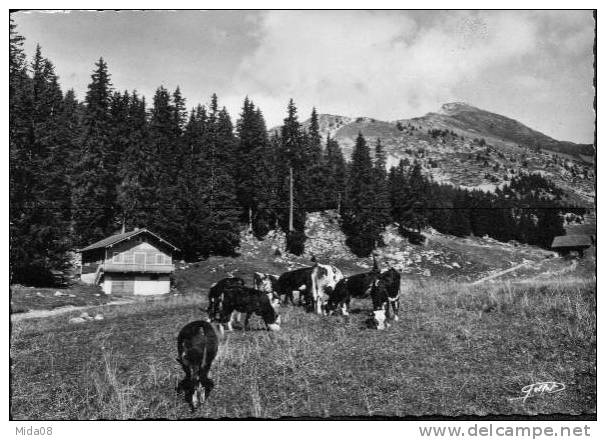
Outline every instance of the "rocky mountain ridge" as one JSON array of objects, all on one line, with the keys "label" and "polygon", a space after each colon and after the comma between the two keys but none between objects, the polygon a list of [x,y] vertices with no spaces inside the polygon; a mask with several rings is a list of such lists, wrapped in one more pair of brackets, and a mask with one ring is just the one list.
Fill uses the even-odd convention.
[{"label": "rocky mountain ridge", "polygon": [[[539,173],[551,180],[565,192],[568,204],[580,206],[593,206],[595,195],[595,170],[593,164],[593,146],[557,141],[510,118],[482,110],[465,103],[456,102],[444,104],[438,112],[428,114],[422,117],[389,122],[366,117],[353,118],[339,115],[319,114],[320,133],[324,138],[329,135],[338,141],[346,158],[350,157],[357,135],[361,132],[373,149],[377,139],[381,140],[387,155],[387,167],[396,166],[403,158],[410,163],[417,161],[422,165],[424,171],[436,181],[467,188],[494,191],[505,184],[517,175],[524,173]],[[308,128],[310,120],[302,122],[303,128]]]}]

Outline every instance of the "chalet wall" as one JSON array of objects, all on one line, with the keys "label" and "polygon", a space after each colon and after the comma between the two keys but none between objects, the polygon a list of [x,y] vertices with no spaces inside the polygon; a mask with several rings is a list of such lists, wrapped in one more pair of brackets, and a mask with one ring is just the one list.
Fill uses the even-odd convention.
[{"label": "chalet wall", "polygon": [[104,281],[102,287],[103,291],[107,294],[130,295],[146,295],[165,294],[170,291],[170,279],[168,275],[156,275],[109,273],[104,274]]},{"label": "chalet wall", "polygon": [[142,236],[137,236],[131,240],[127,240],[107,249],[107,262],[112,263],[156,265],[172,264],[172,259],[171,254],[162,249],[146,237]]},{"label": "chalet wall", "polygon": [[168,275],[159,275],[155,277],[152,275],[150,276],[140,275],[135,276],[134,293],[136,295],[144,295],[165,294],[170,291],[170,279]]}]

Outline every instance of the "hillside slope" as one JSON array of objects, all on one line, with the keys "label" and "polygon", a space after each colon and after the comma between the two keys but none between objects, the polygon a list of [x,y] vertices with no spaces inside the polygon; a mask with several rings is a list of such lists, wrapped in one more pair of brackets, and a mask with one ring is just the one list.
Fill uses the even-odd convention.
[{"label": "hillside slope", "polygon": [[[569,266],[570,262],[554,256],[553,252],[546,251],[537,247],[515,243],[502,243],[487,237],[460,238],[442,234],[430,229],[424,231],[427,241],[425,245],[413,245],[397,233],[397,227],[393,225],[387,227],[383,235],[384,246],[376,250],[377,258],[383,268],[389,265],[398,269],[406,279],[448,279],[472,282],[526,262],[525,277],[537,275],[546,270],[556,272]],[[226,276],[239,276],[250,281],[254,271],[279,274],[285,271],[311,265],[311,255],[315,256],[319,262],[335,264],[347,275],[369,271],[372,267],[372,259],[355,257],[346,245],[346,239],[339,227],[339,216],[333,211],[309,213],[306,220],[306,236],[305,253],[299,257],[285,252],[285,238],[282,232],[271,232],[264,240],[259,240],[245,231],[241,233],[241,244],[238,257],[215,257],[193,264],[182,263],[177,265],[177,279],[192,291],[207,282],[214,282]],[[516,279],[516,272],[507,277]]]},{"label": "hillside slope", "polygon": [[[593,147],[557,141],[510,118],[492,113],[461,103],[443,104],[441,111],[418,118],[388,122],[365,117],[351,118],[343,116],[324,114],[319,115],[320,132],[323,137],[329,135],[338,141],[346,158],[350,158],[357,134],[361,132],[372,148],[380,138],[387,156],[387,167],[395,166],[402,159],[420,162],[425,174],[429,175],[436,181],[462,187],[493,191],[507,183],[514,177],[524,173],[539,173],[551,180],[565,192],[568,205],[592,207],[595,195],[595,171],[593,165]],[[304,128],[309,128],[309,120],[302,122]]]},{"label": "hillside slope", "polygon": [[558,141],[526,126],[516,120],[480,109],[464,103],[457,102],[444,104],[438,113],[429,113],[423,117],[404,120],[400,122],[447,130],[454,130],[469,136],[478,135],[490,138],[494,141],[499,141],[509,142],[529,147],[539,147],[543,149],[574,156],[582,155],[587,156],[593,156],[594,151],[592,145],[578,144],[562,141]]}]

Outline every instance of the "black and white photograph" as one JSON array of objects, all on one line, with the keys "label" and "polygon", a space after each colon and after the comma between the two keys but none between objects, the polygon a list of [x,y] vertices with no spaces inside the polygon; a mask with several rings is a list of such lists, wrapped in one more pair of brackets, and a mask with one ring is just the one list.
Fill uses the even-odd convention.
[{"label": "black and white photograph", "polygon": [[[470,432],[436,432],[428,420],[575,421],[548,427],[557,438],[589,438],[589,422],[597,420],[597,227],[596,10],[272,10],[9,10],[8,174],[9,402],[10,435],[34,435],[26,429],[56,429],[39,435],[62,437],[56,426],[29,421],[206,420],[305,420],[426,421],[410,438],[469,438]],[[296,424],[284,431],[269,423],[266,429],[284,437]]]}]

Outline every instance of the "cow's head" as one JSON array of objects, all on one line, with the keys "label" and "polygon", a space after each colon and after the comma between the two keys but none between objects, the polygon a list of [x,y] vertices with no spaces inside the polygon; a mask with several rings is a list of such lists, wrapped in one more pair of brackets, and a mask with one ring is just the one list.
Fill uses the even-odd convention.
[{"label": "cow's head", "polygon": [[384,330],[388,325],[386,318],[386,313],[385,308],[380,308],[382,309],[374,310],[372,316],[370,320],[371,327],[380,330]]},{"label": "cow's head", "polygon": [[265,293],[269,293],[273,292],[273,284],[271,279],[269,275],[261,273],[255,273],[254,278],[255,281],[254,286],[256,289],[261,291]]},{"label": "cow's head", "polygon": [[269,300],[265,304],[265,301],[262,306],[262,311],[261,316],[267,327],[271,331],[279,331],[280,329],[281,320],[280,316],[276,311],[275,307],[273,306]]},{"label": "cow's head", "polygon": [[[178,390],[185,392],[185,400],[190,404],[192,411],[196,410],[200,405],[204,403],[206,398],[214,386],[214,384],[212,380],[202,376],[200,367],[190,369],[190,375],[181,381],[178,386]],[[181,360],[177,359],[178,362],[183,365]]]},{"label": "cow's head", "polygon": [[280,315],[276,315],[276,318],[274,322],[272,323],[267,324],[267,326],[268,330],[273,331],[280,331],[281,327],[280,328],[281,323],[281,319]]}]

